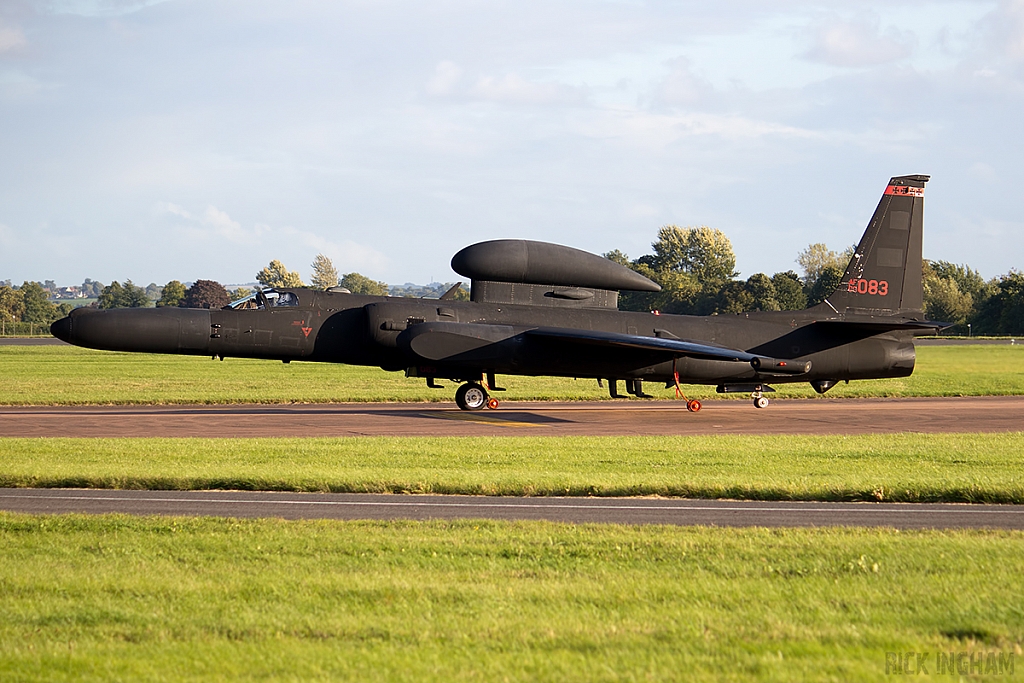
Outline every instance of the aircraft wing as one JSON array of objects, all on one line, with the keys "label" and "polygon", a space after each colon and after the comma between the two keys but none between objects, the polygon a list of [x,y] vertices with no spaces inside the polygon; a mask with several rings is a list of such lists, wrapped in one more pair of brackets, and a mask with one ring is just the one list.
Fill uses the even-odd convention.
[{"label": "aircraft wing", "polygon": [[629,349],[663,353],[669,358],[687,357],[696,359],[748,363],[756,370],[767,373],[778,374],[803,374],[810,370],[811,362],[775,359],[739,350],[682,340],[567,328],[545,328],[532,329],[525,332],[526,336],[558,339],[565,342],[605,347],[609,349]]}]

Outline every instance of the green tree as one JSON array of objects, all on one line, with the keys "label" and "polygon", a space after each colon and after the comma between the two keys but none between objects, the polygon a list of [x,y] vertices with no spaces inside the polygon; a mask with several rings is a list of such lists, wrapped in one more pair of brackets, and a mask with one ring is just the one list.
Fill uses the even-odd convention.
[{"label": "green tree", "polygon": [[798,254],[797,262],[804,271],[803,281],[805,288],[809,293],[826,268],[838,269],[841,276],[845,271],[854,253],[854,247],[849,247],[841,253],[829,250],[824,243],[813,243]]},{"label": "green tree", "polygon": [[312,264],[313,274],[311,281],[311,286],[318,289],[326,289],[337,286],[339,281],[338,272],[329,258],[322,254],[317,254]]},{"label": "green tree", "polygon": [[[932,320],[953,323],[952,331],[962,333],[967,332],[967,320],[974,309],[974,297],[968,292],[961,290],[959,282],[963,281],[966,287],[974,284],[961,277],[971,269],[965,269],[943,262],[939,269],[928,261],[924,261],[922,267],[923,302],[925,316]],[[980,290],[983,283],[976,289]]]},{"label": "green tree", "polygon": [[973,310],[973,299],[970,294],[966,294],[960,291],[955,281],[947,279],[933,277],[925,280],[923,284],[924,296],[924,312],[927,319],[945,322],[954,324],[950,331],[961,332],[967,332],[966,321]]},{"label": "green tree", "polygon": [[1024,273],[1012,271],[1007,275],[1002,277],[999,282],[1000,295],[1003,301],[1003,305],[1000,318],[1002,334],[1017,335],[1024,334]]},{"label": "green tree", "polygon": [[156,303],[156,307],[176,307],[180,305],[186,294],[186,289],[181,281],[173,280],[163,286],[160,298]]},{"label": "green tree", "polygon": [[951,280],[956,283],[958,289],[961,293],[968,294],[976,301],[991,293],[991,287],[978,272],[965,265],[959,265],[944,261],[925,261],[925,275],[930,267],[933,274],[940,279]]},{"label": "green tree", "polygon": [[205,280],[199,279],[186,292],[185,296],[180,306],[187,308],[222,308],[228,305],[230,301],[228,293],[225,287],[216,281]]},{"label": "green tree", "polygon": [[[458,301],[470,301],[470,292],[464,286],[460,286],[455,292],[452,296],[451,300]],[[454,285],[454,282],[449,284]],[[446,283],[447,286],[449,283]]]},{"label": "green tree", "polygon": [[[619,292],[618,304],[619,310],[632,311],[641,311],[646,312],[663,308],[663,302],[660,297],[661,293],[626,291]],[[644,257],[632,262],[626,254],[618,250],[614,250],[602,255],[606,258],[627,267],[655,281],[656,275],[649,263],[654,258],[650,256]],[[666,286],[662,284],[663,292]]]},{"label": "green tree", "polygon": [[127,280],[123,286],[115,280],[102,290],[97,302],[99,309],[130,308],[137,308],[150,306],[151,302],[144,289],[133,284],[131,280]]},{"label": "green tree", "polygon": [[627,267],[632,267],[632,263],[627,255],[619,250],[616,249],[603,254],[603,257],[614,262]]},{"label": "green tree", "polygon": [[118,281],[114,280],[111,284],[103,288],[98,298],[97,303],[98,308],[103,309],[124,308],[120,304],[123,298],[123,287]]},{"label": "green tree", "polygon": [[25,310],[23,293],[20,289],[16,289],[6,284],[0,287],[0,319],[9,322],[16,322],[21,320]]},{"label": "green tree", "polygon": [[751,276],[746,282],[746,288],[753,299],[753,308],[749,310],[766,311],[776,311],[781,309],[776,297],[776,290],[773,280],[763,273],[758,273]]},{"label": "green tree", "polygon": [[389,292],[387,283],[380,281],[374,281],[357,272],[354,272],[343,275],[340,282],[341,286],[346,288],[354,294],[368,295],[373,296],[387,296]]},{"label": "green tree", "polygon": [[990,335],[1017,335],[1024,334],[1024,273],[1012,271],[991,283],[991,293],[979,303],[970,319],[974,333]]},{"label": "green tree", "polygon": [[809,307],[820,304],[837,289],[845,272],[845,264],[842,268],[834,264],[824,266],[811,287],[807,297],[807,303]]},{"label": "green tree", "polygon": [[146,289],[139,286],[134,285],[130,279],[124,284],[124,299],[125,307],[130,308],[150,307],[153,303],[146,291]]},{"label": "green tree", "polygon": [[90,278],[86,278],[81,286],[81,290],[87,298],[93,298],[98,297],[102,291],[104,285],[98,281],[94,281]]},{"label": "green tree", "polygon": [[684,272],[693,275],[702,288],[727,281],[735,277],[735,256],[731,243],[722,231],[705,226],[681,228],[674,225],[667,225],[658,230],[658,238],[652,245],[655,253],[651,265],[656,272],[663,271]]},{"label": "green tree", "polygon": [[658,239],[651,245],[655,253],[630,261],[627,255],[617,250],[608,252],[605,257],[630,268],[659,284],[663,290],[657,293],[639,292],[620,292],[619,306],[622,310],[645,311],[652,310],[681,314],[709,313],[723,306],[732,307],[732,303],[724,304],[719,294],[723,285],[735,276],[735,256],[728,238],[721,231],[704,226],[683,228],[669,224],[659,229]]},{"label": "green tree", "polygon": [[711,285],[703,288],[695,275],[691,273],[667,270],[652,271],[648,277],[658,283],[663,289],[659,292],[650,294],[650,309],[673,314],[686,314],[695,313],[700,310],[699,302],[705,294],[717,291],[717,285]]},{"label": "green tree", "polygon": [[775,297],[780,310],[801,310],[807,307],[807,297],[804,291],[800,278],[794,271],[790,271],[775,273],[771,278],[775,291]]},{"label": "green tree", "polygon": [[706,302],[701,308],[707,313],[734,314],[752,310],[755,308],[755,299],[746,282],[735,280],[731,280],[722,284],[714,295],[707,297]]},{"label": "green tree", "polygon": [[258,282],[266,287],[303,287],[304,285],[297,271],[289,271],[280,260],[272,260],[269,265],[257,273],[256,278]]},{"label": "green tree", "polygon": [[22,322],[49,324],[61,317],[62,310],[48,300],[48,295],[40,283],[25,281],[20,289],[23,305]]}]

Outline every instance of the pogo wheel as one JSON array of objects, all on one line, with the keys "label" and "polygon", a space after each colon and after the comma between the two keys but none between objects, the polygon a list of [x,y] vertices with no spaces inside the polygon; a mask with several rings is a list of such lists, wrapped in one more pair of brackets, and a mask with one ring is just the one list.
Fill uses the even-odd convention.
[{"label": "pogo wheel", "polygon": [[492,410],[497,409],[499,405],[499,401],[494,398],[489,398],[486,404],[487,408]]},{"label": "pogo wheel", "polygon": [[702,407],[702,403],[696,399],[692,399],[687,402],[687,410],[691,412],[699,412]]}]

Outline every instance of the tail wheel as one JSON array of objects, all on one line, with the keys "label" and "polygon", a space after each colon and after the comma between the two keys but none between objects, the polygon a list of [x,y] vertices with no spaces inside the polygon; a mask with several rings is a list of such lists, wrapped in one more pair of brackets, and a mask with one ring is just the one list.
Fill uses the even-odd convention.
[{"label": "tail wheel", "polygon": [[497,399],[492,397],[487,400],[486,405],[487,408],[493,410],[497,409],[499,407],[499,403]]},{"label": "tail wheel", "polygon": [[488,403],[488,395],[485,389],[478,384],[470,382],[460,386],[456,393],[455,398],[457,404],[460,409],[470,411],[480,410]]},{"label": "tail wheel", "polygon": [[769,398],[762,396],[757,396],[753,402],[755,407],[760,409],[767,408],[769,404]]},{"label": "tail wheel", "polygon": [[696,399],[692,399],[686,402],[687,410],[691,412],[699,412],[702,407],[702,402]]}]

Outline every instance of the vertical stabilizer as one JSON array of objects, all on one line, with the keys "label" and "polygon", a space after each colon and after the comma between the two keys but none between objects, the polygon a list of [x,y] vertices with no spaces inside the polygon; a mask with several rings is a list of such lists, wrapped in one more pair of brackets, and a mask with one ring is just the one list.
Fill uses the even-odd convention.
[{"label": "vertical stabilizer", "polygon": [[922,265],[922,250],[924,187],[930,176],[924,175],[910,175],[891,178],[837,290],[826,299],[825,307],[831,306],[838,313],[857,312],[886,314],[907,313],[920,313],[923,308]]}]

